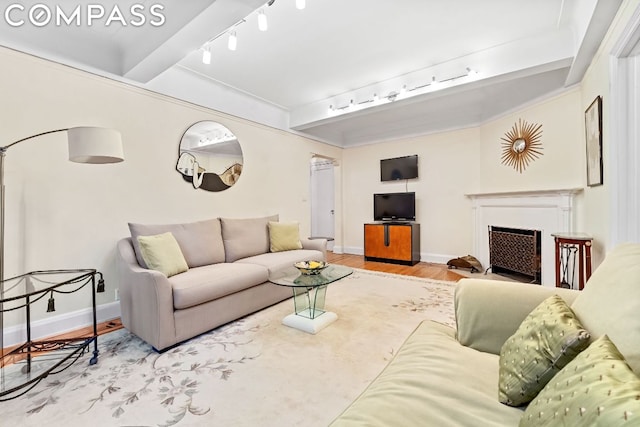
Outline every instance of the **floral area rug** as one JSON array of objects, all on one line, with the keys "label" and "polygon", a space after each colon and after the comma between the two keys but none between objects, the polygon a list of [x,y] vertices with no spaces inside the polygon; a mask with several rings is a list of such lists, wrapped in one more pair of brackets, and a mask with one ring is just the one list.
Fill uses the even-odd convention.
[{"label": "floral area rug", "polygon": [[154,352],[150,346],[123,329],[99,337],[99,363],[89,367],[87,354],[64,372],[50,376],[23,397],[0,403],[2,425],[37,426],[298,426],[326,426],[346,408],[384,368],[403,342],[421,321],[428,319],[454,326],[453,295],[455,283],[356,270],[350,276],[328,286],[325,308],[338,314],[338,320],[314,336],[282,325],[281,319],[294,310],[290,299],[195,338],[161,354]]}]

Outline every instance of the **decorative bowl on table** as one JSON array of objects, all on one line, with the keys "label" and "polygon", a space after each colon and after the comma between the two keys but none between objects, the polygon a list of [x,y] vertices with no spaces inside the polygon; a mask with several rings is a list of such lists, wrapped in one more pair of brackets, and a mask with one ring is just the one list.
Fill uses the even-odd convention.
[{"label": "decorative bowl on table", "polygon": [[295,263],[294,266],[299,270],[301,274],[306,275],[315,275],[320,274],[322,270],[326,268],[329,264],[323,261],[301,261]]}]

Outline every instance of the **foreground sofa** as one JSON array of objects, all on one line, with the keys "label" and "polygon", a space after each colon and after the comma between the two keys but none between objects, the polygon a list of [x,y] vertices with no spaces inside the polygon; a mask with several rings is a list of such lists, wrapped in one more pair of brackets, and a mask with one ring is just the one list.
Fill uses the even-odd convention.
[{"label": "foreground sofa", "polygon": [[[463,279],[458,283],[455,295],[457,330],[431,321],[422,322],[401,347],[392,361],[366,389],[331,425],[335,427],[350,426],[542,426],[549,425],[572,426],[640,426],[640,381],[637,376],[640,371],[640,244],[624,244],[612,251],[594,273],[582,292],[534,285],[489,280]],[[499,372],[503,345],[519,328],[524,319],[540,304],[554,294],[560,296],[571,308],[582,325],[591,335],[591,345],[556,374],[529,406],[514,407],[499,403]],[[600,360],[596,357],[605,334],[615,345],[627,363],[609,355]],[[611,385],[607,383],[608,378],[617,376]]]},{"label": "foreground sofa", "polygon": [[[155,225],[129,224],[132,237],[121,239],[117,244],[116,261],[122,320],[124,327],[160,351],[219,326],[291,297],[291,289],[268,282],[269,273],[299,261],[314,260],[326,260],[326,240],[320,239],[315,240],[299,239],[298,245],[274,247],[269,223],[277,222],[278,216],[262,218],[236,219],[218,218],[192,223]],[[170,233],[177,243],[188,270],[171,276],[147,267],[139,243],[139,237],[159,236]],[[298,226],[294,223],[284,225]]]}]

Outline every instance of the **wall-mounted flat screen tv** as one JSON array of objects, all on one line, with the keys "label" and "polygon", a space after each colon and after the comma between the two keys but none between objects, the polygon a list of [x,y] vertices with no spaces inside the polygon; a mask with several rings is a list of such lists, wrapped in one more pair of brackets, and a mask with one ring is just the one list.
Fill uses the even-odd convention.
[{"label": "wall-mounted flat screen tv", "polygon": [[403,193],[394,193],[374,194],[374,221],[414,221],[416,216],[415,203],[415,192],[405,192]]},{"label": "wall-mounted flat screen tv", "polygon": [[387,181],[402,180],[418,178],[418,155],[411,155],[409,156],[399,157],[395,158],[383,159],[380,160],[380,167],[381,181]]}]

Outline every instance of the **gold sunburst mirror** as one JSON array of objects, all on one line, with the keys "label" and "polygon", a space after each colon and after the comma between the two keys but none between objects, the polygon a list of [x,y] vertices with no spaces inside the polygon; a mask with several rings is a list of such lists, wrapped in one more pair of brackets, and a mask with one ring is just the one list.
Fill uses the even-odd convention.
[{"label": "gold sunburst mirror", "polygon": [[502,163],[508,166],[513,166],[520,174],[527,167],[530,162],[542,155],[542,145],[540,141],[542,132],[542,124],[528,123],[520,118],[518,122],[513,125],[512,129],[505,133],[505,136],[501,138],[504,142],[502,144]]}]

